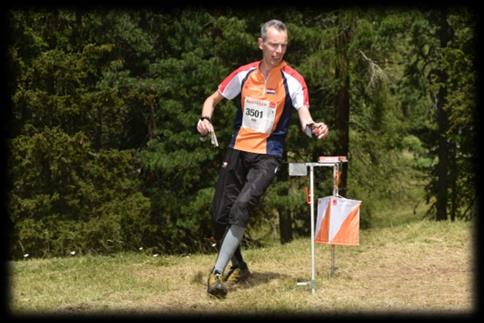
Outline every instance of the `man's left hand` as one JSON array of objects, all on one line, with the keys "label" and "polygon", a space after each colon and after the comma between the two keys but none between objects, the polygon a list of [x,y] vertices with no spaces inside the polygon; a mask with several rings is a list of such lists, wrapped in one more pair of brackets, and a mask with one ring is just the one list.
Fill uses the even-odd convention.
[{"label": "man's left hand", "polygon": [[321,122],[319,123],[314,123],[311,128],[312,135],[316,136],[318,140],[319,139],[322,139],[326,137],[328,135],[329,131],[327,125]]}]

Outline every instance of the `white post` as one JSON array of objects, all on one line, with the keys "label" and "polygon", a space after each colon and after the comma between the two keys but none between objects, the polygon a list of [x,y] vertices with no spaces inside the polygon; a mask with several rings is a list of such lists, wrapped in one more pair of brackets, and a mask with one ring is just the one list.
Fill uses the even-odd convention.
[{"label": "white post", "polygon": [[337,180],[339,175],[340,162],[336,163],[335,163],[333,167],[333,196],[335,196],[335,197],[339,195],[339,192]]},{"label": "white post", "polygon": [[315,239],[314,234],[315,236],[314,230],[315,232],[314,223],[314,169],[313,165],[310,165],[310,209],[311,215],[310,213],[311,227],[311,262],[312,267],[311,272],[311,290],[314,295],[316,285],[316,280],[315,275],[316,277],[315,258]]},{"label": "white post", "polygon": [[[310,285],[312,294],[314,294],[316,289],[316,274],[315,251],[315,217],[314,194],[314,167],[318,167],[322,166],[327,167],[333,167],[333,196],[339,196],[337,178],[340,167],[343,162],[347,162],[346,158],[344,158],[331,156],[324,159],[321,156],[317,163],[289,163],[289,176],[307,176],[307,167],[309,167],[310,173],[310,186],[309,190],[310,198],[310,210],[311,232],[311,280],[309,281],[297,282],[297,286],[305,286]],[[335,245],[331,245],[332,249],[331,255],[332,259],[332,273],[336,268],[334,265],[334,261]]]},{"label": "white post", "polygon": [[[339,190],[338,186],[339,184],[338,182],[340,174],[339,173],[341,162],[338,162],[334,164],[333,169],[333,196],[336,197],[339,195]],[[332,277],[333,276],[335,272],[336,269],[335,264],[335,247],[337,247],[333,244],[330,245],[331,249],[331,269],[330,273]]]}]

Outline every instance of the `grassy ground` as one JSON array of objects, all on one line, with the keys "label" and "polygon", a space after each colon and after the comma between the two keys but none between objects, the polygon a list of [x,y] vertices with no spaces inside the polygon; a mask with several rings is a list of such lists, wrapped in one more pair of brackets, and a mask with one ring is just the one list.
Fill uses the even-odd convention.
[{"label": "grassy ground", "polygon": [[317,289],[314,295],[305,287],[297,286],[295,282],[310,279],[310,243],[308,238],[298,239],[284,246],[276,242],[263,248],[246,250],[244,254],[253,275],[246,284],[230,292],[225,300],[213,299],[206,294],[206,280],[208,271],[213,265],[216,255],[156,256],[141,253],[126,253],[113,256],[75,256],[70,258],[32,259],[10,263],[10,314],[63,313],[101,313],[198,314],[202,313],[219,314],[291,314],[416,313],[474,313],[474,243],[472,222],[435,222],[415,219],[411,211],[393,214],[386,213],[379,216],[395,219],[391,221],[376,220],[377,226],[360,232],[360,246],[336,246],[336,273],[330,276],[330,246],[317,244]]}]

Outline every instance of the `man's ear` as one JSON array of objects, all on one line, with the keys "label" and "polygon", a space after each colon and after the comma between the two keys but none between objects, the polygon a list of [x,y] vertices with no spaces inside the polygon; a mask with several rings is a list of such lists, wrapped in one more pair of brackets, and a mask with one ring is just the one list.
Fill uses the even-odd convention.
[{"label": "man's ear", "polygon": [[263,40],[260,36],[258,39],[258,45],[259,49],[263,50],[261,49],[263,49],[262,45],[263,47]]}]

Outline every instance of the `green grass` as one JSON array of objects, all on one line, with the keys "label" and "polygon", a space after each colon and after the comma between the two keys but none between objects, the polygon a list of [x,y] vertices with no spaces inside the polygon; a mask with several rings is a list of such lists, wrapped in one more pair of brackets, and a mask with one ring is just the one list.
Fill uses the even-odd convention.
[{"label": "green grass", "polygon": [[143,253],[125,253],[112,256],[74,256],[69,258],[37,259],[10,262],[10,306],[12,314],[49,313],[173,313],[177,314],[212,313],[234,314],[273,313],[277,314],[324,313],[471,313],[474,309],[474,275],[473,224],[469,222],[437,222],[418,219],[411,209],[382,213],[372,228],[360,231],[360,246],[336,246],[336,273],[330,274],[330,246],[317,244],[317,289],[314,295],[305,287],[297,286],[295,282],[310,279],[310,243],[308,238],[300,238],[284,245],[274,242],[263,247],[245,250],[244,255],[253,274],[248,283],[230,292],[225,300],[213,299],[206,294],[206,280],[209,269],[213,266],[216,254],[196,254],[185,256],[154,256]]}]

